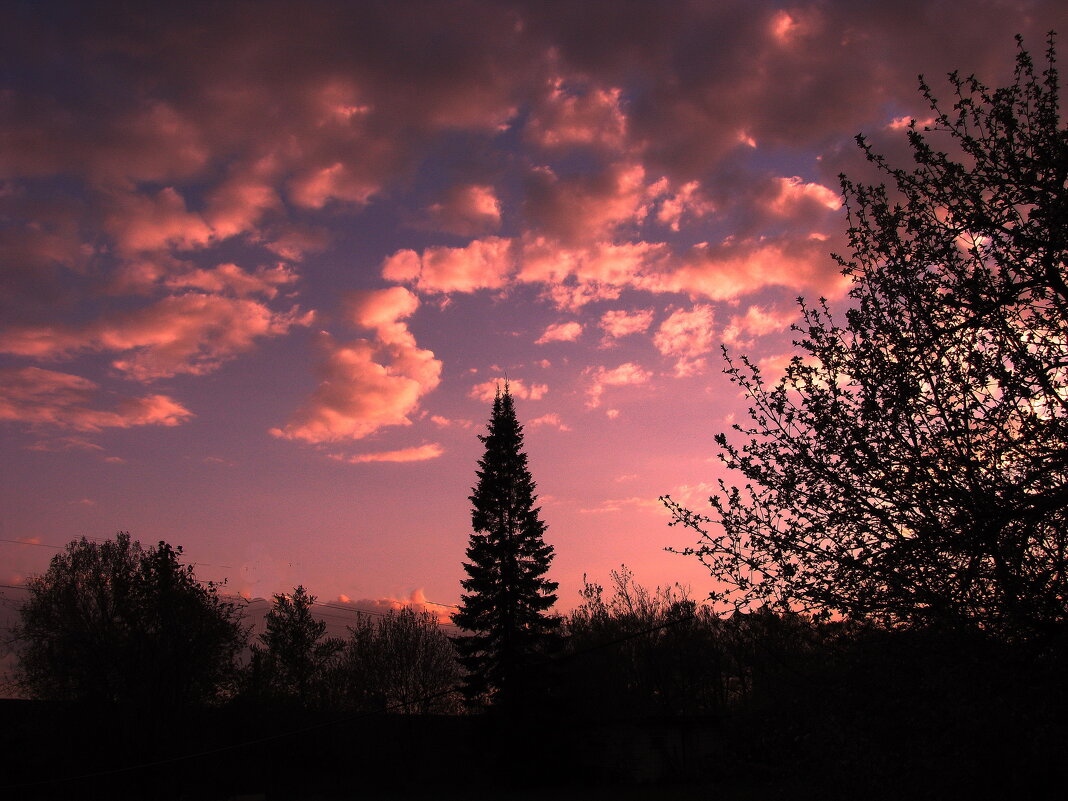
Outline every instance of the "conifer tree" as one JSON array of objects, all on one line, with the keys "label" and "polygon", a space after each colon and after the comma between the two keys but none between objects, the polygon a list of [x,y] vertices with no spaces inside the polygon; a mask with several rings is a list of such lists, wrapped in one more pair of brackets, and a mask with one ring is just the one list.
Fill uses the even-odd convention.
[{"label": "conifer tree", "polygon": [[498,389],[486,435],[478,435],[486,447],[477,472],[478,482],[472,493],[472,532],[464,565],[468,578],[462,581],[461,609],[453,617],[455,623],[471,634],[456,639],[461,661],[468,672],[464,689],[470,701],[481,698],[504,710],[514,709],[523,692],[531,659],[543,647],[559,622],[546,611],[556,602],[557,583],[545,579],[555,550],[543,540],[546,527],[535,504],[535,484],[528,469],[523,446],[523,430],[516,417],[514,402],[506,383],[503,393]]}]

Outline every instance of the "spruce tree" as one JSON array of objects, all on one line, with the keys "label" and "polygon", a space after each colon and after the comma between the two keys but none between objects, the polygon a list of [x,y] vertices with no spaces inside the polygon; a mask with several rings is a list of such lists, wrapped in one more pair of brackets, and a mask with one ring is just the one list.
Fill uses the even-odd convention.
[{"label": "spruce tree", "polygon": [[456,639],[461,661],[466,669],[465,692],[469,700],[483,699],[503,710],[513,710],[529,685],[529,668],[534,657],[546,643],[559,621],[546,612],[555,603],[557,583],[545,579],[555,549],[543,541],[546,526],[536,505],[535,484],[528,469],[523,446],[523,430],[516,417],[514,402],[506,383],[503,393],[498,389],[486,435],[478,435],[485,446],[472,496],[472,532],[464,566],[468,578],[462,581],[461,610],[452,616],[455,623],[470,634]]}]

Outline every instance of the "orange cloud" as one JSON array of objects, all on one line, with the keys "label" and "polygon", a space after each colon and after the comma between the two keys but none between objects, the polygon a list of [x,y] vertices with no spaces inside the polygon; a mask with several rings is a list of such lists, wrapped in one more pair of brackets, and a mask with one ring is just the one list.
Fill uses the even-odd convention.
[{"label": "orange cloud", "polygon": [[0,369],[0,420],[54,426],[88,432],[98,431],[105,428],[125,428],[148,425],[177,426],[194,415],[171,397],[159,394],[137,397],[120,397],[115,400],[111,410],[96,409],[92,405],[101,394],[97,383],[78,376],[34,367]]},{"label": "orange cloud", "polygon": [[574,321],[549,325],[539,339],[536,340],[535,344],[544,344],[555,341],[570,342],[576,341],[581,335],[583,328],[581,324]]}]

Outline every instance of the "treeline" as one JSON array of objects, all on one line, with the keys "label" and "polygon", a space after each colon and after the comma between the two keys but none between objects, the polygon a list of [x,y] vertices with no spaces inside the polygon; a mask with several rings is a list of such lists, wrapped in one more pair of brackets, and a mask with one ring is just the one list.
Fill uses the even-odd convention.
[{"label": "treeline", "polygon": [[[299,798],[302,791],[341,792],[355,781],[344,765],[362,764],[361,785],[456,782],[541,783],[700,782],[730,796],[748,786],[775,792],[803,785],[826,797],[908,791],[917,797],[1064,782],[1065,650],[1003,641],[974,630],[896,630],[766,611],[719,617],[678,587],[647,590],[624,568],[611,574],[607,586],[586,583],[581,605],[560,619],[557,636],[529,663],[519,687],[523,701],[505,716],[464,700],[454,644],[432,615],[403,608],[378,619],[354,614],[346,638],[327,637],[325,623],[311,614],[315,597],[302,587],[275,597],[262,634],[252,638],[239,606],[198,581],[177,550],[164,543],[149,551],[123,533],[111,542],[74,541],[31,586],[18,628],[20,688],[40,701],[33,714],[8,710],[5,749],[22,756],[4,784],[10,797],[61,796],[88,781],[100,792],[159,797],[161,760],[173,789],[266,788],[268,782]],[[72,740],[88,724],[102,739]],[[64,780],[35,787],[42,770]],[[419,758],[424,737],[435,743]]]}]

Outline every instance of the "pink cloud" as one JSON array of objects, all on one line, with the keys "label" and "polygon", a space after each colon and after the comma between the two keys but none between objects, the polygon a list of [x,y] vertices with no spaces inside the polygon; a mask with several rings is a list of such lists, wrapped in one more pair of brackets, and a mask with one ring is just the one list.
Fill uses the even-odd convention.
[{"label": "pink cloud", "polygon": [[98,431],[105,428],[126,428],[149,425],[176,426],[194,415],[171,397],[159,394],[137,397],[119,397],[114,399],[111,410],[95,408],[95,402],[102,395],[98,384],[82,377],[34,367],[0,369],[0,420],[54,426],[88,432]]},{"label": "pink cloud", "polygon": [[595,173],[583,173],[576,176],[558,177],[549,167],[540,167],[532,172],[527,183],[527,197],[523,208],[530,222],[545,235],[568,245],[595,242],[611,236],[622,226],[640,223],[648,214],[650,189],[645,180],[645,169],[641,164],[621,162],[609,165]]},{"label": "pink cloud", "polygon": [[441,201],[430,206],[427,210],[429,224],[435,229],[462,236],[476,236],[496,230],[501,224],[501,205],[492,186],[480,184],[462,184],[449,187]]},{"label": "pink cloud", "polygon": [[551,342],[574,342],[581,336],[583,328],[579,322],[572,321],[562,323],[549,325],[541,336],[536,340],[535,344],[545,344]]},{"label": "pink cloud", "polygon": [[436,247],[425,249],[421,256],[412,250],[401,250],[386,259],[382,266],[382,276],[387,280],[411,285],[424,292],[438,293],[455,292],[472,292],[482,289],[500,288],[505,285],[514,265],[511,240],[491,237],[484,240],[474,240],[464,248]]},{"label": "pink cloud", "polygon": [[628,498],[606,499],[596,506],[579,509],[580,513],[589,514],[603,514],[627,511],[628,512],[656,510],[664,508],[662,504],[656,497],[647,497],[633,496]]},{"label": "pink cloud", "polygon": [[589,247],[565,248],[558,242],[541,237],[527,237],[521,243],[521,269],[517,277],[522,282],[543,284],[547,295],[559,309],[574,311],[593,301],[617,299],[625,288],[659,291],[665,282],[659,273],[665,268],[671,254],[667,244],[646,242],[620,243],[597,243]]},{"label": "pink cloud", "polygon": [[246,297],[252,295],[261,295],[268,298],[274,298],[278,293],[279,287],[294,283],[297,279],[296,273],[286,266],[278,265],[272,268],[261,267],[251,273],[232,263],[224,263],[212,269],[197,269],[168,276],[162,281],[165,286],[176,289],[192,288],[211,293],[230,292],[239,297]]},{"label": "pink cloud", "polygon": [[660,200],[656,216],[658,221],[666,225],[673,231],[679,231],[684,217],[696,218],[703,217],[715,211],[715,206],[712,202],[705,199],[699,194],[699,184],[696,180],[685,184],[672,194],[668,194]]},{"label": "pink cloud", "polygon": [[238,172],[222,182],[211,192],[205,217],[215,236],[224,239],[255,229],[267,212],[282,209],[282,203],[272,184],[272,164],[268,163],[244,173]]},{"label": "pink cloud", "polygon": [[544,384],[533,383],[528,386],[524,381],[515,379],[496,378],[477,384],[470,389],[469,396],[484,402],[492,402],[499,389],[503,390],[506,382],[513,397],[522,399],[539,400],[548,392],[548,385]]},{"label": "pink cloud", "polygon": [[563,423],[559,415],[555,413],[549,413],[533,419],[526,423],[527,427],[549,426],[565,432],[573,430],[569,426]]},{"label": "pink cloud", "polygon": [[154,195],[136,194],[121,194],[113,200],[113,210],[104,223],[106,229],[115,238],[117,245],[122,252],[131,254],[168,248],[189,249],[202,247],[209,243],[213,235],[212,229],[199,214],[187,211],[185,200],[173,187],[166,187]]},{"label": "pink cloud", "polygon": [[602,397],[606,387],[644,384],[652,377],[651,373],[633,362],[627,362],[611,369],[601,366],[594,368],[588,368],[583,372],[591,377],[591,383],[587,390],[588,398],[586,405],[591,408],[598,407],[602,401]]},{"label": "pink cloud", "polygon": [[703,369],[704,363],[701,357],[711,349],[714,338],[714,310],[709,305],[695,305],[691,310],[680,309],[675,311],[664,320],[653,337],[654,344],[663,355],[676,357],[675,374],[680,377],[693,374]]},{"label": "pink cloud", "polygon": [[600,319],[600,326],[604,330],[606,338],[617,339],[646,331],[652,323],[654,312],[650,309],[643,309],[634,311],[620,310],[612,310],[604,312]]},{"label": "pink cloud", "polygon": [[432,423],[440,428],[446,428],[457,427],[465,429],[469,429],[474,427],[474,422],[466,419],[457,419],[449,418],[439,415],[431,415],[430,419]]},{"label": "pink cloud", "polygon": [[349,596],[344,594],[339,595],[337,599],[339,603],[351,606],[354,612],[362,610],[374,614],[382,614],[408,607],[420,612],[429,612],[441,623],[450,623],[452,606],[444,606],[428,600],[422,588],[417,588],[409,593],[407,597],[401,598],[390,597],[353,599]]},{"label": "pink cloud", "polygon": [[298,307],[279,314],[257,301],[191,292],[165,298],[149,306],[98,320],[81,328],[61,326],[41,326],[14,328],[0,334],[0,352],[43,358],[59,358],[81,351],[110,351],[129,355],[113,360],[113,367],[136,379],[147,381],[182,373],[198,375],[212,371],[225,361],[252,348],[258,338],[280,336],[295,326],[309,325],[315,315],[311,312],[300,314]]},{"label": "pink cloud", "polygon": [[355,291],[347,294],[342,306],[349,320],[357,327],[374,330],[379,340],[385,343],[414,346],[414,340],[403,320],[411,316],[419,307],[419,298],[405,287],[392,287],[380,290]]},{"label": "pink cloud", "polygon": [[316,166],[303,170],[289,182],[289,196],[297,205],[312,209],[321,209],[330,201],[335,200],[360,205],[366,204],[380,188],[379,183],[340,161],[324,166]]},{"label": "pink cloud", "polygon": [[441,456],[444,452],[444,448],[436,442],[420,446],[382,452],[365,453],[352,456],[337,456],[333,458],[355,464],[374,462],[390,462],[399,463],[430,460]]},{"label": "pink cloud", "polygon": [[285,427],[270,430],[274,436],[316,443],[362,438],[384,427],[411,425],[410,415],[418,409],[421,397],[436,388],[440,382],[442,364],[430,350],[420,348],[403,320],[415,312],[419,304],[418,298],[404,287],[392,287],[387,289],[351,292],[342,304],[353,325],[374,330],[375,340],[360,339],[341,345],[324,333],[320,342],[326,356],[317,369],[321,379],[320,385]]},{"label": "pink cloud", "polygon": [[747,308],[745,315],[732,315],[729,325],[722,331],[722,339],[727,345],[742,346],[751,346],[751,339],[746,338],[766,335],[787,329],[798,318],[798,311],[793,308],[779,309],[752,305]]},{"label": "pink cloud", "polygon": [[692,297],[704,297],[714,300],[732,300],[770,286],[781,286],[799,290],[814,290],[830,296],[841,294],[847,285],[836,264],[828,256],[829,246],[823,238],[812,237],[799,240],[787,238],[776,240],[728,240],[717,245],[705,245],[694,248],[676,269],[660,276],[662,290],[687,292]]},{"label": "pink cloud", "polygon": [[815,204],[836,212],[842,205],[842,199],[839,193],[820,184],[811,182],[805,182],[797,176],[791,177],[782,177],[778,179],[778,193],[769,205],[770,209],[774,212],[781,215],[789,215],[795,213],[797,208],[809,204]]},{"label": "pink cloud", "polygon": [[27,450],[46,452],[87,451],[103,451],[103,447],[82,437],[70,436],[39,441],[27,446]]},{"label": "pink cloud", "polygon": [[579,146],[591,146],[611,150],[623,149],[626,133],[626,118],[621,104],[622,91],[617,88],[602,89],[587,86],[580,90],[566,86],[565,81],[557,76],[551,83],[548,93],[529,118],[524,133],[528,140],[543,148],[559,148]]}]

